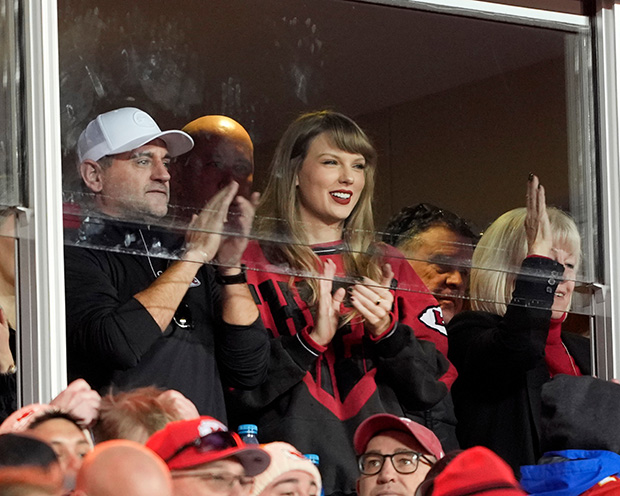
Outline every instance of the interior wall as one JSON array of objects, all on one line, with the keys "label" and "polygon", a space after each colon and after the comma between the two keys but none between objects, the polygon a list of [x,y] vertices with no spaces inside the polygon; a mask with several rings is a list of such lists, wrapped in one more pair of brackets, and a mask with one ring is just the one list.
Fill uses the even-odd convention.
[{"label": "interior wall", "polygon": [[[548,204],[568,208],[568,151],[563,60],[552,60],[525,68],[360,116],[353,116],[372,138],[379,152],[379,169],[375,199],[376,226],[381,229],[393,214],[405,206],[421,202],[429,202],[448,209],[472,221],[477,228],[483,229],[504,211],[524,205],[525,185],[529,172],[537,173],[546,189]],[[269,162],[276,142],[270,142],[256,146],[256,186],[259,191],[264,188]]]}]

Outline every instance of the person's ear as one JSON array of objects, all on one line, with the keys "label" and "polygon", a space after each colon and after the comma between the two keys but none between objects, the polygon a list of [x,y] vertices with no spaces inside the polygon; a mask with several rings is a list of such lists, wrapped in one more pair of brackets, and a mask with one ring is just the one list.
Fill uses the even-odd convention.
[{"label": "person's ear", "polygon": [[80,164],[80,174],[84,182],[89,189],[94,192],[97,193],[101,192],[103,188],[103,181],[102,174],[103,170],[100,164],[95,161],[87,159]]},{"label": "person's ear", "polygon": [[360,480],[359,477],[356,481],[356,492],[359,496],[361,494],[360,491]]},{"label": "person's ear", "polygon": [[70,493],[72,494],[70,495],[75,496],[87,496],[87,493],[80,489],[76,489]]}]

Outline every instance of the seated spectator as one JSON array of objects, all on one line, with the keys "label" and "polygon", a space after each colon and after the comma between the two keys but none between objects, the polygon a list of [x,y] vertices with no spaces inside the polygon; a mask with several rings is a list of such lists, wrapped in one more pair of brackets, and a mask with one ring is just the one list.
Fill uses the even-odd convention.
[{"label": "seated spectator", "polygon": [[415,492],[415,496],[525,496],[526,492],[522,490],[515,478],[513,471],[501,458],[488,449],[480,446],[454,453],[448,453],[446,460],[441,466],[429,473],[427,477]]},{"label": "seated spectator", "polygon": [[466,221],[449,211],[430,204],[422,203],[417,205],[404,208],[390,219],[383,235],[383,241],[401,250],[408,259],[410,264],[440,305],[445,323],[449,323],[453,316],[463,310],[471,265],[471,257],[478,238]]},{"label": "seated spectator", "polygon": [[58,458],[64,479],[64,486],[66,490],[73,490],[77,473],[82,464],[83,457],[92,450],[92,445],[75,418],[66,413],[51,411],[38,416],[29,424],[27,433],[48,444],[52,447]]},{"label": "seated spectator", "polygon": [[253,477],[264,471],[269,464],[270,456],[258,446],[245,445],[237,434],[228,432],[225,426],[214,418],[203,416],[197,419],[168,423],[165,428],[157,432],[147,441],[146,446],[159,455],[169,467],[173,480],[173,491],[175,496],[247,496],[251,492]]},{"label": "seated spectator", "polygon": [[112,440],[97,445],[93,451],[87,455],[77,476],[75,496],[172,496],[172,483],[170,473],[167,467],[158,456],[142,445],[128,440]]},{"label": "seated spectator", "polygon": [[434,464],[444,456],[441,444],[436,436],[427,428],[409,419],[386,414],[378,414],[370,417],[359,426],[355,434],[354,441],[355,450],[358,455],[359,478],[357,482],[357,496],[378,496],[388,494],[412,495]]},{"label": "seated spectator", "polygon": [[527,184],[527,208],[514,209],[501,216],[487,229],[474,251],[470,289],[472,311],[459,313],[449,324],[449,357],[460,372],[452,390],[458,422],[457,431],[462,448],[484,445],[504,458],[517,474],[520,465],[535,463],[540,456],[540,403],[542,385],[557,374],[581,375],[589,373],[589,343],[585,338],[561,332],[561,326],[569,310],[581,253],[579,232],[573,220],[560,210],[546,207],[544,189],[533,174]]},{"label": "seated spectator", "polygon": [[151,386],[114,394],[110,393],[102,398],[98,419],[93,428],[93,435],[96,443],[114,439],[128,439],[144,444],[152,434],[161,429],[169,422],[180,420],[188,420],[199,416],[197,409],[190,401],[177,391],[171,390],[164,391]]},{"label": "seated spectator", "polygon": [[33,437],[19,434],[8,433],[0,435],[0,467],[35,466],[39,467],[45,471],[57,472],[60,477],[60,468],[57,456],[54,451],[47,443]]},{"label": "seated spectator", "polygon": [[564,450],[546,452],[537,465],[527,465],[521,467],[521,482],[524,489],[532,496],[574,496],[585,495],[589,496],[614,495],[620,494],[620,455],[611,451],[599,450]]},{"label": "seated spectator", "polygon": [[77,379],[70,384],[48,404],[34,404],[26,405],[10,415],[0,426],[0,433],[25,431],[34,420],[39,416],[49,412],[63,412],[69,414],[83,428],[88,428],[93,425],[98,415],[101,398],[97,392],[91,389],[89,385],[82,379]]},{"label": "seated spectator", "polygon": [[187,124],[182,130],[194,139],[194,147],[190,151],[179,157],[171,164],[171,207],[179,218],[189,221],[192,215],[199,213],[206,203],[219,191],[227,186],[233,180],[239,184],[239,194],[249,199],[251,193],[254,167],[253,144],[249,135],[242,125],[230,118],[220,115],[207,115],[199,118]]},{"label": "seated spectator", "polygon": [[255,477],[253,487],[250,496],[319,496],[321,492],[321,478],[318,468],[292,445],[282,442],[274,442],[262,445],[262,448],[270,455],[271,459],[269,466],[265,471]]},{"label": "seated spectator", "polygon": [[588,376],[576,377],[565,375],[559,375],[543,386],[542,397],[541,443],[544,454],[537,465],[521,466],[522,485],[528,493],[538,496],[563,496],[620,494],[620,435],[618,431],[618,413],[620,409],[620,385]]},{"label": "seated spectator", "polygon": [[60,477],[54,477],[37,467],[31,467],[22,466],[18,467],[6,467],[0,468],[0,495],[5,496],[60,496],[63,492],[61,481]]}]

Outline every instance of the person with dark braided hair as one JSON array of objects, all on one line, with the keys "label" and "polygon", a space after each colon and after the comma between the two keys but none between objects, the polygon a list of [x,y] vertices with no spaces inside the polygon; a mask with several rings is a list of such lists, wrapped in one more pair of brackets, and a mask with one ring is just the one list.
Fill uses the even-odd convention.
[{"label": "person with dark braided hair", "polygon": [[452,212],[427,203],[421,203],[414,206],[405,207],[390,219],[383,234],[383,241],[401,250],[407,257],[410,264],[439,303],[441,307],[445,324],[449,323],[453,316],[463,310],[473,250],[479,237],[467,222]]}]

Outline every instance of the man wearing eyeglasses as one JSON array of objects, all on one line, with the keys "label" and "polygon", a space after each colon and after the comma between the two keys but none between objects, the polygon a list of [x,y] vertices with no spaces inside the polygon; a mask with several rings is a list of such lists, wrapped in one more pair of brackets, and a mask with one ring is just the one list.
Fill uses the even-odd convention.
[{"label": "man wearing eyeglasses", "polygon": [[145,445],[161,457],[170,469],[172,475],[174,496],[248,496],[252,489],[253,477],[261,473],[270,465],[270,455],[257,445],[245,445],[236,433],[229,432],[222,423],[210,417],[203,416],[197,419],[173,422],[151,436]]},{"label": "man wearing eyeglasses", "polygon": [[388,414],[376,414],[361,423],[354,435],[354,446],[357,454],[360,476],[357,482],[357,492],[359,496],[412,496],[436,461],[443,457],[444,453],[440,442],[433,432],[421,425],[407,418],[401,418]]},{"label": "man wearing eyeglasses", "polygon": [[150,385],[179,391],[196,405],[198,411],[226,421],[223,386],[248,389],[258,385],[265,377],[269,351],[268,339],[247,284],[240,261],[253,220],[257,196],[248,199],[237,194],[239,185],[233,181],[215,195],[191,221],[184,236],[166,222],[171,178],[169,168],[172,159],[190,150],[194,144],[190,136],[179,130],[162,131],[150,115],[136,108],[126,107],[101,114],[89,123],[80,136],[77,148],[80,174],[90,200],[81,206],[85,215],[73,245],[65,248],[67,339],[68,370],[70,378],[83,377],[96,391],[127,390]]}]

